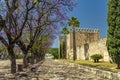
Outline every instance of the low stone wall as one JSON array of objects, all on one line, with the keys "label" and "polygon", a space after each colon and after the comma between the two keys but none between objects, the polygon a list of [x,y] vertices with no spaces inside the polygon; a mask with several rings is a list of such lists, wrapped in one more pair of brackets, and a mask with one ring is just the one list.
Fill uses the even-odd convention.
[{"label": "low stone wall", "polygon": [[95,74],[96,75],[100,76],[104,78],[107,78],[111,80],[120,80],[120,73],[115,73],[108,71],[103,70],[90,67],[77,64],[71,63],[69,64],[72,66],[79,67],[79,68],[84,70],[85,71],[91,72]]}]

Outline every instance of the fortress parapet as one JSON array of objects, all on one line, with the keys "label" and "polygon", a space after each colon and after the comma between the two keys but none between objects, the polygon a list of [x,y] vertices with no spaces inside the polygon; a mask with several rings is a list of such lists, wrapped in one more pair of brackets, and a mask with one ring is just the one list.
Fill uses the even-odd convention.
[{"label": "fortress parapet", "polygon": [[[76,32],[80,32],[89,33],[99,33],[99,29],[94,28],[96,29],[85,28],[81,28],[79,29],[75,29]],[[70,32],[72,32],[72,29],[70,29]]]}]

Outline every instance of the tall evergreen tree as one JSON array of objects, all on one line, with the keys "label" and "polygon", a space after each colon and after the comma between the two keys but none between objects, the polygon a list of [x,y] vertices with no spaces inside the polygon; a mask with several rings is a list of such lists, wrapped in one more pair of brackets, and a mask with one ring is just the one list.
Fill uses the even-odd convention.
[{"label": "tall evergreen tree", "polygon": [[75,27],[79,27],[80,23],[78,19],[74,17],[71,17],[71,18],[68,23],[69,26],[72,26],[73,30],[73,60],[75,61],[77,57],[76,52],[76,44],[75,31]]},{"label": "tall evergreen tree", "polygon": [[120,70],[120,0],[109,0],[108,3],[108,19],[107,17],[108,23],[108,28],[107,43],[107,48],[110,56],[114,63],[115,62],[117,64],[117,68],[119,68]]},{"label": "tall evergreen tree", "polygon": [[67,45],[67,41],[66,38],[68,33],[69,35],[69,32],[66,27],[64,27],[61,32],[63,34],[64,34],[65,39],[64,46],[64,51],[63,55],[65,56],[62,57],[66,59],[67,49],[66,51],[67,47],[66,49]]}]

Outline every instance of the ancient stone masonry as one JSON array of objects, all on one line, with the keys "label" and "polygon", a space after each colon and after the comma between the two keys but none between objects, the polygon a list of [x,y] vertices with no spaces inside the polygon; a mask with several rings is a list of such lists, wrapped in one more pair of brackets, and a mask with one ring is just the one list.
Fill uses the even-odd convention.
[{"label": "ancient stone masonry", "polygon": [[[95,29],[76,29],[75,33],[76,35],[76,46],[80,46],[84,44],[93,42],[99,40],[99,30]],[[73,40],[72,30],[70,30],[70,34],[67,36],[70,36],[70,42],[67,44],[71,44],[70,47],[71,48],[73,48],[72,44]]]},{"label": "ancient stone masonry", "polygon": [[[76,47],[77,53],[76,51],[77,55],[77,59],[79,60],[80,59],[90,60],[90,56],[94,54],[98,54],[98,53],[102,55],[103,55],[104,58],[102,59],[105,61],[109,61],[108,50],[107,52],[106,43],[106,38],[100,39],[99,33],[100,33],[98,29],[89,29],[85,28],[87,29],[76,29],[75,31],[76,35],[75,33],[76,37]],[[66,45],[67,43],[67,49],[66,47],[67,51],[66,56],[68,59],[72,59],[73,57],[73,39],[72,30],[68,31],[70,32],[67,36],[67,41]],[[60,42],[62,41],[61,39]]]}]

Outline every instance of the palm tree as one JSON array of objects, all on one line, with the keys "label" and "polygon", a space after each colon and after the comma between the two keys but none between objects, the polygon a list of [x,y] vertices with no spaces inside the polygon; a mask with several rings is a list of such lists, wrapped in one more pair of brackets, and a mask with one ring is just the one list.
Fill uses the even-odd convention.
[{"label": "palm tree", "polygon": [[63,49],[64,48],[63,58],[67,59],[66,58],[66,54],[67,52],[66,43],[67,42],[66,39],[68,33],[69,35],[69,32],[66,27],[64,27],[61,32],[63,35],[64,33],[65,40],[64,45]]},{"label": "palm tree", "polygon": [[71,26],[72,26],[73,30],[73,60],[75,61],[77,57],[76,52],[76,44],[75,31],[75,27],[79,27],[80,23],[77,18],[73,17],[70,17],[72,18],[68,21],[68,25]]}]

